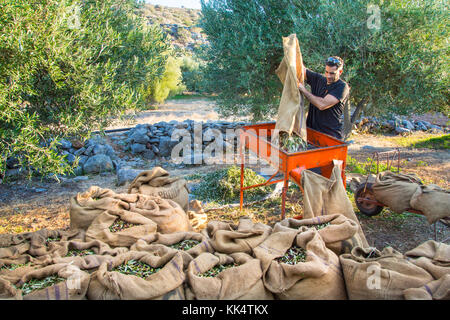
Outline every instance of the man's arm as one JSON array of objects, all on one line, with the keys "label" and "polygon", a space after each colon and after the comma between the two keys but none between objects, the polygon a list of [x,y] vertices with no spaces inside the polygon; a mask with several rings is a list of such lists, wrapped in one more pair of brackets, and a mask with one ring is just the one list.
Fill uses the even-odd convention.
[{"label": "man's arm", "polygon": [[310,102],[314,105],[320,110],[324,110],[329,108],[338,103],[339,101],[337,98],[332,95],[328,94],[323,98],[316,96],[311,93],[301,84],[299,84],[298,87],[299,89]]}]

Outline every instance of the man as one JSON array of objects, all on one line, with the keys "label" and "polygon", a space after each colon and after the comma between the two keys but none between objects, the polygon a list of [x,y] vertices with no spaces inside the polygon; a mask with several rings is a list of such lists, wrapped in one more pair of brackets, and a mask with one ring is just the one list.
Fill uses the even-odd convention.
[{"label": "man", "polygon": [[311,93],[306,89],[304,85],[300,84],[298,86],[299,89],[310,102],[309,110],[306,122],[307,127],[340,139],[343,137],[341,116],[342,116],[344,106],[348,98],[350,89],[347,83],[339,78],[342,75],[344,62],[340,57],[334,56],[326,59],[325,76],[305,68],[305,82],[311,86]]}]

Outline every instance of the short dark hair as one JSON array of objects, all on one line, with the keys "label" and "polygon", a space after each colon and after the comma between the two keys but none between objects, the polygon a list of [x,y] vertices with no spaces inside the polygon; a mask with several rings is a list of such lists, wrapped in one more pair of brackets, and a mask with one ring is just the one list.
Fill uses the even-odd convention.
[{"label": "short dark hair", "polygon": [[343,68],[344,63],[343,59],[337,56],[330,56],[326,61],[326,65],[334,67],[334,66],[338,68],[339,69]]}]

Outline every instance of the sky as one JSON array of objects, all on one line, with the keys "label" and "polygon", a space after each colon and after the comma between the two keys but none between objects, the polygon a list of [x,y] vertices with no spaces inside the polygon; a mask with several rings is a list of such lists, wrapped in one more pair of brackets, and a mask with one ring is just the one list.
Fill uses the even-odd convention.
[{"label": "sky", "polygon": [[157,5],[161,5],[169,7],[176,7],[181,8],[179,7],[184,6],[185,8],[200,9],[201,9],[200,0],[145,0],[145,2],[150,4]]}]

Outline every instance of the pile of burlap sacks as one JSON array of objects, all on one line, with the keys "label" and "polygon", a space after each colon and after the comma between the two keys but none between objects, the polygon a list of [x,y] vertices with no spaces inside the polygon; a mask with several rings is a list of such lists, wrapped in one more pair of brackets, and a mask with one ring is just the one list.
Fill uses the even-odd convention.
[{"label": "pile of burlap sacks", "polygon": [[[310,300],[377,299],[448,299],[450,295],[450,246],[430,240],[403,254],[389,247],[380,251],[368,245],[341,179],[341,167],[336,164],[329,179],[310,171],[303,171],[301,182],[304,193],[304,219],[298,220],[289,218],[276,223],[273,227],[252,221],[250,217],[241,217],[237,224],[225,221],[207,221],[198,202],[190,203],[197,206],[196,211],[186,210],[186,197],[173,192],[167,200],[153,188],[146,195],[144,186],[149,184],[149,177],[169,177],[159,167],[140,176],[131,183],[129,191],[138,193],[117,194],[110,190],[94,187],[72,198],[70,210],[70,230],[42,230],[30,233],[0,235],[0,299],[89,300],[153,300],[157,299],[178,300],[239,300],[306,299]],[[129,260],[141,261],[159,270],[146,279],[113,270]],[[24,295],[20,287],[29,280],[46,278],[52,274],[67,280]],[[292,265],[279,260],[293,245],[306,250],[306,260]],[[223,264],[235,264],[214,277],[205,277],[201,274]],[[128,228],[114,233],[109,228],[118,218],[133,224]],[[199,243],[185,251],[170,246],[188,238]],[[95,254],[72,257],[67,255],[71,249],[91,249]],[[177,181],[177,187],[185,188],[185,182],[171,177],[170,184]],[[24,264],[10,271],[7,266]],[[145,181],[138,187],[136,181]]]}]

